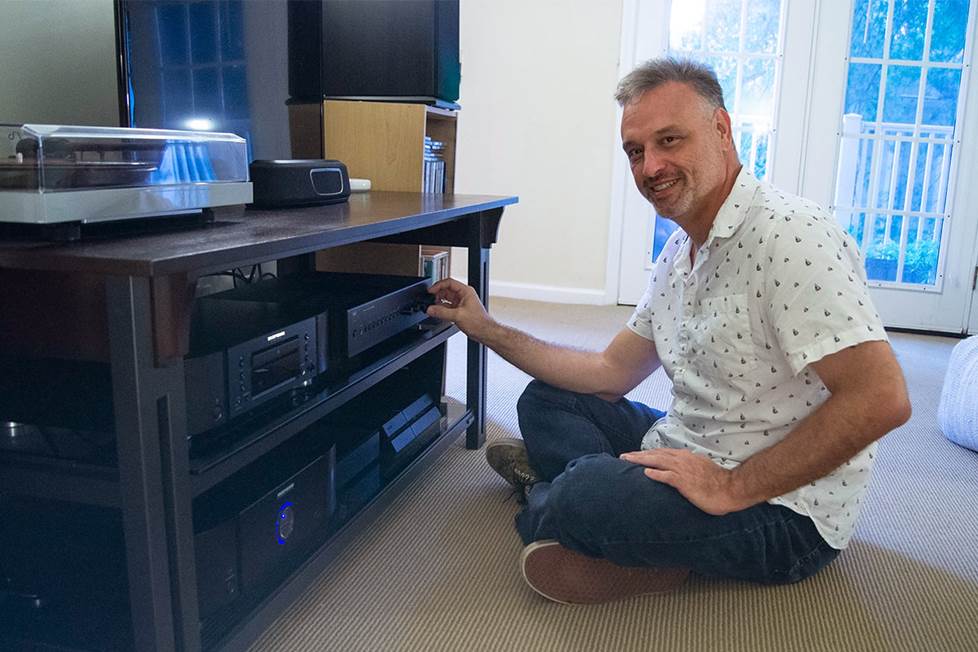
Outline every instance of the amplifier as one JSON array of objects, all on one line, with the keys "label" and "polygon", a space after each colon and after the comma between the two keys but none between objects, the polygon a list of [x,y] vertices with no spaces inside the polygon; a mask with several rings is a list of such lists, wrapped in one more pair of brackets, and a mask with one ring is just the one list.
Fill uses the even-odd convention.
[{"label": "amplifier", "polygon": [[298,313],[326,313],[328,320],[328,363],[342,363],[427,319],[426,309],[432,299],[427,290],[431,283],[430,279],[417,277],[331,272],[315,272],[254,283],[226,295],[227,300],[257,303],[274,302]]},{"label": "amplifier", "polygon": [[264,584],[290,570],[319,542],[323,541],[336,506],[335,475],[335,447],[331,448],[300,468],[293,455],[280,455],[271,462],[261,461],[198,501],[194,508],[196,568],[200,617],[207,618],[235,601],[239,595],[258,592]]},{"label": "amplifier", "polygon": [[246,287],[203,297],[197,301],[191,329],[190,353],[184,360],[187,403],[188,435],[193,436],[240,416],[276,397],[307,385],[327,368],[327,318],[325,314],[302,313],[269,297],[261,302],[234,300]]}]

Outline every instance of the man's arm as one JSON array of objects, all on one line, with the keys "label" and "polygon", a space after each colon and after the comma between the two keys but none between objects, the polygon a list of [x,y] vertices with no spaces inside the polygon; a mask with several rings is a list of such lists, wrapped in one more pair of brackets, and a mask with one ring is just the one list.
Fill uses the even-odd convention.
[{"label": "man's arm", "polygon": [[447,279],[432,286],[429,292],[436,295],[436,302],[427,311],[430,316],[454,322],[467,336],[486,345],[512,364],[533,377],[553,386],[580,393],[595,394],[609,401],[617,400],[637,385],[660,365],[653,343],[626,328],[619,333],[603,352],[584,351],[545,342],[514,328],[498,323],[489,316],[473,288],[452,279]]},{"label": "man's arm", "polygon": [[754,455],[733,470],[725,469],[706,458],[685,450],[659,449],[624,454],[623,459],[649,467],[645,472],[650,478],[673,486],[689,500],[708,513],[719,515],[743,509],[786,493],[825,476],[873,442],[910,419],[911,409],[902,372],[887,342],[874,341],[843,349],[811,365],[832,394],[816,411],[801,421],[785,439]]}]

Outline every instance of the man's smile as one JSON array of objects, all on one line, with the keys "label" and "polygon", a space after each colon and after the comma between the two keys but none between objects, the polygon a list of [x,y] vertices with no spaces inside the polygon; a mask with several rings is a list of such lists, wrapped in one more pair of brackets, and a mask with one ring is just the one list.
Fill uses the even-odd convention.
[{"label": "man's smile", "polygon": [[656,193],[661,192],[669,188],[678,183],[679,179],[675,179],[658,184],[652,186],[652,190]]}]

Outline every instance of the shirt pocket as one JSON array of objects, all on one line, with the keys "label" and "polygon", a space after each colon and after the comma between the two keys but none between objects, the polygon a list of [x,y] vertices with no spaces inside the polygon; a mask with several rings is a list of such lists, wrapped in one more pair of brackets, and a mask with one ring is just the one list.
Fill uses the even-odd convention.
[{"label": "shirt pocket", "polygon": [[736,294],[702,299],[698,315],[694,318],[691,331],[691,363],[700,375],[712,380],[718,391],[728,395],[721,398],[719,402],[724,404],[735,400],[739,402],[753,391],[755,373],[759,361],[753,342],[748,300],[746,294]]}]

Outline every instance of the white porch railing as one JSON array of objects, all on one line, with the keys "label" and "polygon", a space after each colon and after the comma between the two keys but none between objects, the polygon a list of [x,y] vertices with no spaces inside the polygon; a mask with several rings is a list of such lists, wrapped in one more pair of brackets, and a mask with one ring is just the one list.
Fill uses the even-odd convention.
[{"label": "white porch railing", "polygon": [[[767,177],[773,142],[773,135],[769,125],[765,121],[749,116],[741,116],[732,127],[732,137],[737,148],[740,160],[756,177],[763,180]],[[760,156],[764,156],[759,169],[758,160]]]},{"label": "white porch railing", "polygon": [[[863,251],[894,249],[898,252],[894,277],[874,280],[906,282],[919,286],[920,279],[903,279],[908,243],[920,248],[930,239],[934,251],[938,251],[947,216],[945,210],[950,172],[954,127],[944,126],[864,122],[859,114],[845,114],[843,124],[834,208],[837,219],[858,240]],[[935,273],[939,262],[935,259],[933,265]],[[932,284],[936,273],[927,277]]]}]

